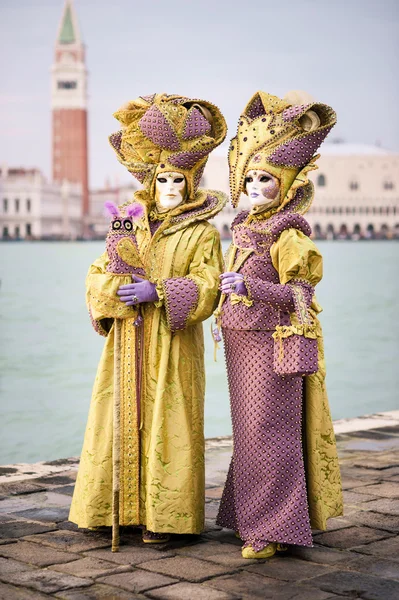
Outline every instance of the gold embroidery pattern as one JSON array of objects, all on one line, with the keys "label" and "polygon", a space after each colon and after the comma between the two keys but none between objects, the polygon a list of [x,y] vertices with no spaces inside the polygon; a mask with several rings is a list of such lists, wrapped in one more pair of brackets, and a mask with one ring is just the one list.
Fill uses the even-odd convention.
[{"label": "gold embroidery pattern", "polygon": [[136,398],[137,380],[136,363],[136,333],[133,320],[123,321],[121,341],[121,385],[120,389],[121,397],[121,443],[120,447],[121,457],[121,483],[120,502],[121,524],[126,525],[139,524],[139,441],[138,404],[140,400]]}]

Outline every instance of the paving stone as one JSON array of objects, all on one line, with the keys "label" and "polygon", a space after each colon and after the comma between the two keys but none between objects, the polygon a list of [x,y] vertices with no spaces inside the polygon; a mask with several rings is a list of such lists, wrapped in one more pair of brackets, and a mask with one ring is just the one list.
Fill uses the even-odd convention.
[{"label": "paving stone", "polygon": [[74,561],[80,558],[80,555],[62,551],[24,541],[21,541],[16,544],[4,546],[0,547],[0,556],[12,558],[22,562],[44,567],[60,563],[65,563]]},{"label": "paving stone", "polygon": [[48,600],[49,596],[28,589],[0,583],[0,600]]},{"label": "paving stone", "polygon": [[205,532],[217,531],[221,531],[222,529],[223,528],[217,525],[216,524],[214,519],[211,519],[205,518],[204,531]]},{"label": "paving stone", "polygon": [[50,485],[70,485],[71,483],[75,483],[75,479],[68,475],[68,477],[64,474],[60,475],[53,475],[40,477],[33,480],[33,481],[41,484]]},{"label": "paving stone", "polygon": [[344,505],[356,504],[369,501],[378,499],[377,495],[368,494],[364,493],[358,493],[358,489],[366,489],[362,487],[363,488],[356,488],[355,491],[343,491]]},{"label": "paving stone", "polygon": [[170,551],[165,552],[142,546],[140,547],[120,546],[119,551],[115,553],[111,552],[111,548],[88,551],[83,554],[90,558],[96,558],[124,565],[137,565],[143,562],[165,558],[174,556],[174,553]]},{"label": "paving stone", "polygon": [[50,491],[42,491],[24,495],[20,495],[9,497],[5,500],[0,501],[0,513],[13,513],[18,511],[27,510],[34,508],[65,507],[69,507],[71,501],[69,496]]},{"label": "paving stone", "polygon": [[399,485],[396,483],[384,482],[357,488],[356,492],[360,494],[369,494],[386,498],[399,498]]},{"label": "paving stone", "polygon": [[311,584],[323,590],[366,600],[385,600],[399,597],[399,582],[390,579],[380,578],[368,574],[343,571],[336,571],[338,572],[326,574],[311,580]]},{"label": "paving stone", "polygon": [[13,538],[15,539],[0,539],[0,546],[6,545],[8,544],[17,543],[17,538]]},{"label": "paving stone", "polygon": [[24,511],[20,511],[13,513],[16,517],[20,517],[36,521],[49,522],[55,523],[64,521],[68,519],[69,513],[69,507],[65,508],[59,508],[53,507],[51,508],[37,508],[29,509]]},{"label": "paving stone", "polygon": [[0,475],[7,475],[17,473],[18,469],[13,467],[0,467]]},{"label": "paving stone", "polygon": [[376,542],[361,546],[357,546],[352,549],[355,551],[364,554],[370,554],[385,557],[391,558],[399,561],[399,535],[379,542]]},{"label": "paving stone", "polygon": [[0,524],[8,522],[18,520],[12,515],[8,515],[10,514],[2,513],[4,514],[0,514]]},{"label": "paving stone", "polygon": [[390,515],[386,515],[370,511],[358,511],[353,513],[348,516],[348,520],[355,524],[359,525],[363,525],[374,528],[388,531],[394,533],[399,533],[399,521],[398,517]]},{"label": "paving stone", "polygon": [[55,594],[55,597],[65,600],[143,600],[143,596],[130,593],[120,589],[102,584],[95,584],[87,588],[62,591]]},{"label": "paving stone", "polygon": [[258,564],[247,569],[250,572],[276,579],[286,581],[299,581],[312,578],[322,574],[334,571],[334,567],[308,562],[295,558],[286,556],[282,559],[281,557],[273,557],[262,564]]},{"label": "paving stone", "polygon": [[205,515],[207,519],[212,519],[216,520],[217,515],[219,510],[219,503],[214,501],[212,501],[205,504]]},{"label": "paving stone", "polygon": [[238,539],[232,531],[225,529],[220,530],[222,531],[217,531],[207,532],[201,536],[206,539],[210,539],[218,542],[232,544],[241,547],[243,543],[242,540]]},{"label": "paving stone", "polygon": [[64,589],[69,589],[88,586],[92,584],[91,580],[68,575],[47,569],[36,569],[38,570],[28,571],[21,573],[13,573],[1,576],[3,582],[15,584],[20,586],[29,587],[41,592],[49,594],[57,592]]},{"label": "paving stone", "polygon": [[[353,523],[343,517],[338,517],[336,518],[332,518],[328,519],[327,524],[327,531],[333,531],[353,526]],[[314,536],[317,530],[313,530],[313,534]],[[318,533],[324,533],[324,531],[319,531],[321,532],[317,532]]]},{"label": "paving stone", "polygon": [[358,571],[385,578],[395,579],[399,580],[399,563],[392,560],[389,560],[364,555],[347,562],[345,566],[351,570]]},{"label": "paving stone", "polygon": [[57,526],[59,530],[64,530],[80,532],[89,532],[90,530],[78,527],[77,524],[73,523],[72,522],[67,520],[68,521],[64,521],[57,523]]},{"label": "paving stone", "polygon": [[43,491],[45,487],[44,485],[35,484],[28,480],[29,481],[7,482],[0,484],[0,494],[6,496],[10,496],[27,494],[39,491]]},{"label": "paving stone", "polygon": [[136,569],[135,571],[121,574],[108,576],[100,579],[100,582],[113,586],[135,593],[142,593],[152,589],[176,583],[178,583],[179,580],[156,573],[149,574],[148,571],[143,571],[140,569]]},{"label": "paving stone", "polygon": [[0,539],[5,539],[20,538],[29,535],[38,534],[47,532],[51,532],[56,530],[55,523],[51,526],[38,523],[34,523],[27,521],[12,521],[2,524],[0,531]]},{"label": "paving stone", "polygon": [[366,543],[372,542],[390,537],[392,534],[385,531],[363,527],[352,527],[320,534],[316,536],[317,543],[323,545],[336,548],[346,549]]},{"label": "paving stone", "polygon": [[55,531],[33,536],[27,536],[24,540],[56,548],[61,548],[73,552],[84,552],[92,549],[103,548],[111,546],[111,540],[91,532],[85,533],[70,531],[63,531]]},{"label": "paving stone", "polygon": [[96,579],[101,576],[102,577],[131,570],[131,565],[119,565],[112,562],[103,560],[93,557],[87,557],[65,564],[53,564],[52,569],[53,570],[71,574],[79,577]]},{"label": "paving stone", "polygon": [[253,600],[257,599],[266,600],[326,600],[331,597],[331,593],[322,591],[308,585],[286,583],[245,571],[243,571],[229,577],[220,577],[207,581],[204,585],[241,596],[245,600]]},{"label": "paving stone", "polygon": [[231,556],[235,554],[240,555],[240,549],[236,545],[224,543],[224,544],[214,541],[205,540],[197,544],[181,548],[176,552],[180,555],[190,556],[201,559],[213,555],[226,555]]},{"label": "paving stone", "polygon": [[236,551],[235,553],[231,553],[223,554],[210,555],[204,558],[204,560],[210,561],[233,569],[237,569],[249,566],[249,565],[259,563],[259,559],[244,559],[242,556],[240,551]]},{"label": "paving stone", "polygon": [[223,492],[223,487],[218,487],[214,488],[207,488],[205,491],[205,497],[208,498],[220,500]]},{"label": "paving stone", "polygon": [[355,492],[357,487],[362,487],[366,484],[368,480],[367,477],[361,479],[348,476],[344,476],[342,480],[342,486],[343,490],[347,490],[349,491],[354,490]]},{"label": "paving stone", "polygon": [[140,564],[140,568],[174,577],[192,582],[201,582],[212,577],[233,572],[236,569],[218,565],[195,558],[182,556],[175,557],[147,562]]},{"label": "paving stone", "polygon": [[13,558],[6,558],[0,557],[0,575],[8,573],[20,572],[32,570],[36,567],[11,559]]},{"label": "paving stone", "polygon": [[64,485],[66,486],[58,487],[56,489],[57,493],[66,495],[71,496],[73,495],[75,487],[74,485]]},{"label": "paving stone", "polygon": [[360,505],[363,509],[390,515],[399,516],[399,500],[393,499],[387,499],[383,499],[377,500],[365,503],[366,504]]},{"label": "paving stone", "polygon": [[184,582],[150,591],[145,595],[156,600],[234,600],[242,597],[236,595],[210,588],[201,584],[195,584]]},{"label": "paving stone", "polygon": [[329,565],[337,565],[348,562],[348,557],[356,558],[356,555],[346,551],[319,546],[314,546],[313,548],[299,547],[290,547],[289,552],[293,557],[298,558],[315,563]]}]

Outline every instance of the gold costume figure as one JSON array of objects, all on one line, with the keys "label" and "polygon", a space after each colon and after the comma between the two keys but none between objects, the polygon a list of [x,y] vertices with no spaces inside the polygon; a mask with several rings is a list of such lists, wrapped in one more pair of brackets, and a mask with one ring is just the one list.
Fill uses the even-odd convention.
[{"label": "gold costume figure", "polygon": [[[210,103],[174,95],[156,94],[139,98],[125,106],[115,114],[123,129],[109,138],[118,158],[145,187],[133,197],[143,210],[141,218],[129,222],[129,203],[118,208],[107,238],[107,251],[91,265],[87,278],[87,303],[95,330],[107,337],[96,377],[75,490],[69,519],[82,527],[111,526],[113,521],[113,441],[119,450],[117,515],[120,525],[142,525],[150,532],[199,534],[204,527],[204,444],[203,417],[205,378],[202,322],[211,315],[218,298],[218,279],[222,269],[221,249],[218,231],[207,221],[223,208],[228,198],[219,191],[197,190],[209,152],[224,140],[226,132],[225,121],[219,110]],[[155,300],[130,303],[122,302],[117,294],[121,286],[142,284],[136,275],[145,279],[155,294]],[[172,174],[185,195],[181,203],[166,211],[158,202],[157,190]],[[120,425],[114,438],[114,394],[118,399]]]}]

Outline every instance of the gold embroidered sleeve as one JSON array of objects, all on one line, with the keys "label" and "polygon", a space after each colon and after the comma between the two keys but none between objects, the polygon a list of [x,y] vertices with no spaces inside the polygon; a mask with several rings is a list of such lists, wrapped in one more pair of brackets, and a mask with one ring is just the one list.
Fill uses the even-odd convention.
[{"label": "gold embroidered sleeve", "polygon": [[313,287],[322,279],[323,273],[323,266],[322,257],[317,247],[311,239],[298,230],[292,228],[282,232],[279,238],[273,245],[270,250],[273,265],[279,274],[280,283],[285,284],[294,279],[299,281],[301,280],[313,286]]},{"label": "gold embroidered sleeve", "polygon": [[120,286],[131,283],[131,275],[117,275],[107,272],[106,268],[109,261],[107,253],[105,253],[90,266],[86,279],[86,301],[92,323],[95,330],[101,335],[107,335],[111,328],[114,319],[118,318],[122,319],[134,317],[137,313],[136,307],[127,307],[119,298],[116,293]]},{"label": "gold embroidered sleeve", "polygon": [[183,277],[175,277],[163,280],[157,284],[157,291],[161,282],[160,301],[164,301],[168,325],[173,332],[205,320],[210,316],[215,308],[218,298],[219,277],[223,267],[223,261],[219,234],[215,228],[208,228],[199,240],[189,267],[189,273]]}]

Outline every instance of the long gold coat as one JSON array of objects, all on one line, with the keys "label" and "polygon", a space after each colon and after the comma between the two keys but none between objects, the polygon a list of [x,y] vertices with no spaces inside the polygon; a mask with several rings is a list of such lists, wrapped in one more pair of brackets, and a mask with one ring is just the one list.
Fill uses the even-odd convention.
[{"label": "long gold coat", "polygon": [[[203,416],[205,380],[202,322],[212,314],[217,300],[219,275],[223,269],[219,233],[207,220],[224,206],[226,199],[220,192],[208,192],[208,197],[201,190],[189,211],[177,215],[173,212],[151,237],[147,211],[136,230],[136,239],[147,277],[158,285],[159,303],[141,305],[144,324],[144,350],[142,358],[142,380],[141,403],[137,403],[136,392],[139,374],[136,361],[137,339],[135,322],[137,310],[123,304],[115,294],[119,286],[131,282],[131,277],[107,272],[108,257],[106,253],[92,264],[87,277],[87,302],[95,328],[107,337],[96,377],[77,479],[69,519],[82,527],[112,526],[112,464],[114,372],[116,367],[120,375],[121,420],[120,437],[121,471],[119,512],[121,525],[145,525],[150,531],[178,533],[200,533],[204,524],[204,439]],[[167,285],[168,281],[190,282],[197,290],[195,302],[184,304],[184,298]],[[121,321],[120,342],[114,356],[115,318]],[[175,329],[176,314],[184,311],[184,328]],[[135,194],[139,200],[146,197],[146,191]]]}]

